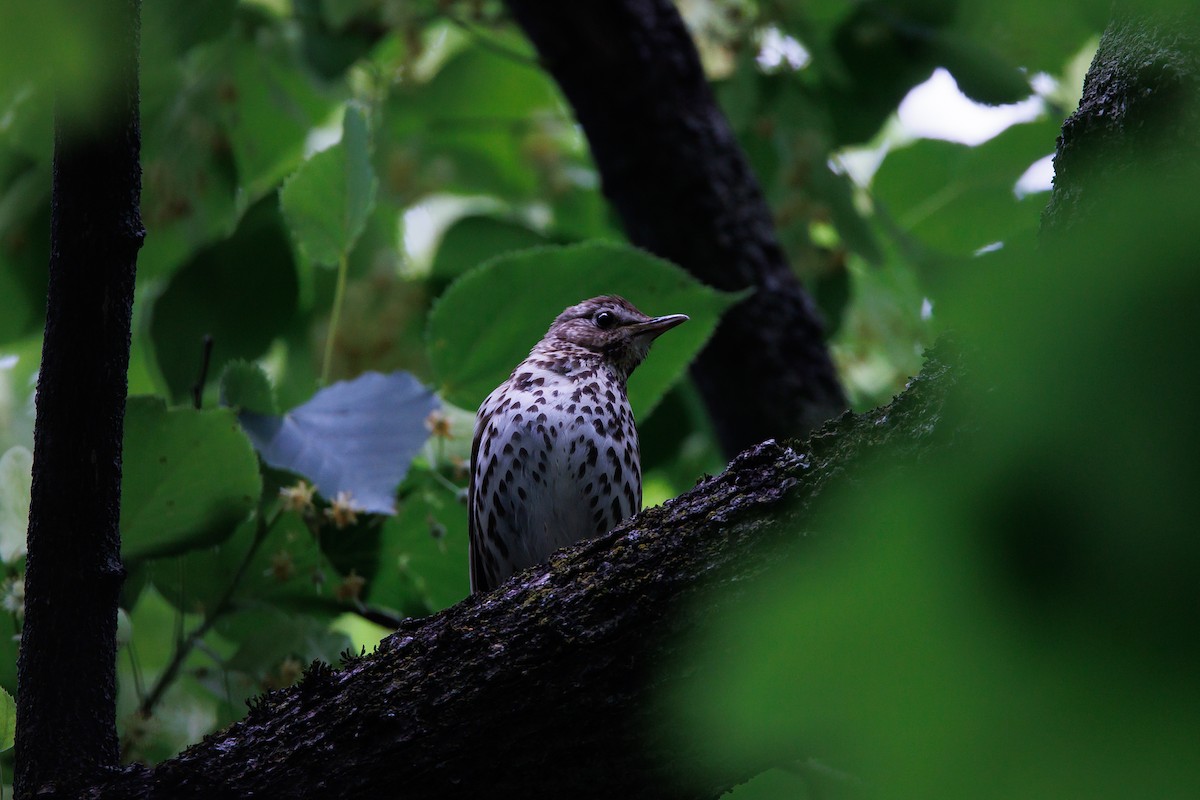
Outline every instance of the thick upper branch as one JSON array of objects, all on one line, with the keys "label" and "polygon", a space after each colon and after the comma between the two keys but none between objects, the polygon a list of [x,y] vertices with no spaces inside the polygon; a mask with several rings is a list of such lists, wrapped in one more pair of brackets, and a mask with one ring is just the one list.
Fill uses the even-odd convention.
[{"label": "thick upper branch", "polygon": [[[296,687],[269,695],[246,719],[151,770],[136,769],[84,794],[91,797],[362,797],[395,795],[401,786],[405,797],[543,796],[588,798],[676,796],[677,777],[695,766],[699,757],[662,722],[662,696],[696,678],[697,665],[680,663],[681,644],[732,596],[715,588],[737,586],[780,558],[780,544],[802,541],[805,513],[826,488],[852,479],[863,458],[891,452],[904,462],[937,442],[942,405],[952,374],[940,367],[938,376],[920,379],[894,404],[871,415],[841,417],[802,449],[769,441],[744,453],[721,475],[705,479],[686,495],[629,520],[607,536],[559,553],[550,564],[524,572],[491,593],[471,598],[433,617],[408,622],[373,653],[338,670],[315,669]],[[727,781],[705,793],[712,794],[747,777],[744,767],[727,768]]]},{"label": "thick upper branch", "polygon": [[619,215],[631,241],[682,266],[707,284],[727,290],[754,288],[754,295],[730,311],[692,370],[711,413],[722,445],[730,455],[768,438],[804,435],[847,406],[824,342],[822,326],[813,304],[793,274],[776,237],[769,208],[728,123],[711,92],[691,38],[670,0],[577,0],[555,3],[508,0],[507,5],[538,49],[544,63],[572,105],[589,142],[608,199]]}]

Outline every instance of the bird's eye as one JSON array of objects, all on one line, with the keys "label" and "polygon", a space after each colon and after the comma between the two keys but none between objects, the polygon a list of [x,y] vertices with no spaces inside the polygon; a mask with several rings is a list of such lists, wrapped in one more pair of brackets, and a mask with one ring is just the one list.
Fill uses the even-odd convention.
[{"label": "bird's eye", "polygon": [[616,315],[608,311],[599,311],[594,318],[595,325],[603,330],[609,330],[615,327],[618,321]]}]

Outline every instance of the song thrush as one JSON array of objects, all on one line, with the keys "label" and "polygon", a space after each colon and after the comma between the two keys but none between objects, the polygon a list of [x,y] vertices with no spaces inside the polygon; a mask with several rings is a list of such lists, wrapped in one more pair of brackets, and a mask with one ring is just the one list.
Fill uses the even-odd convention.
[{"label": "song thrush", "polygon": [[519,570],[545,560],[555,549],[605,532],[640,509],[642,493],[639,443],[625,388],[630,374],[644,359],[654,338],[689,318],[679,314],[649,318],[622,297],[602,295],[563,310],[525,360],[488,397],[478,410],[472,447],[468,496],[471,591],[487,591]]}]

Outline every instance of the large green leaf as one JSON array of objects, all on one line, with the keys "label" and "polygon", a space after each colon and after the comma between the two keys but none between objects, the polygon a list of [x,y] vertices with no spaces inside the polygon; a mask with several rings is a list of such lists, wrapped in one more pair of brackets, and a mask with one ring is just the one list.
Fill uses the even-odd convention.
[{"label": "large green leaf", "polygon": [[386,519],[383,524],[379,569],[374,582],[368,586],[370,604],[412,613],[431,613],[454,604],[469,595],[467,517],[456,495],[426,471],[411,479],[412,490],[405,498],[397,515]]},{"label": "large green leaf", "polygon": [[1015,126],[976,148],[938,140],[922,140],[887,155],[873,182],[874,196],[901,226],[930,247],[949,253],[963,255],[1037,226],[1041,203],[1022,203],[1013,190],[1017,180],[1032,163],[1053,151],[1059,125],[1049,118]]},{"label": "large green leaf", "polygon": [[629,397],[637,417],[644,418],[683,372],[713,332],[722,312],[741,297],[721,292],[699,283],[677,266],[632,247],[603,243],[538,248],[501,256],[464,275],[447,290],[431,313],[428,339],[430,354],[444,397],[454,405],[473,409],[501,382],[543,336],[553,319],[565,308],[595,295],[614,294],[624,296],[647,314],[686,313],[692,320],[658,339],[646,362],[636,371],[629,384]]},{"label": "large green leaf", "polygon": [[123,559],[130,560],[177,553],[226,539],[254,506],[262,491],[257,458],[231,410],[168,409],[163,399],[149,397],[130,397],[126,411],[123,466],[121,525]]},{"label": "large green leaf", "polygon": [[212,335],[213,345],[209,380],[216,380],[227,360],[258,358],[296,315],[299,289],[295,262],[275,204],[266,198],[247,212],[233,237],[198,252],[188,264],[175,273],[152,307],[150,328],[156,359],[174,399],[186,397],[200,372],[203,336]]},{"label": "large green leaf", "polygon": [[430,272],[436,280],[449,281],[489,259],[511,250],[524,249],[546,243],[545,237],[528,227],[513,221],[485,215],[469,215],[456,221],[446,230],[438,247]]},{"label": "large green leaf", "polygon": [[351,250],[363,230],[374,204],[378,183],[371,164],[368,125],[365,111],[352,103],[345,110],[342,140],[337,144],[312,156],[280,189],[281,209],[300,248],[314,263],[336,265],[340,258]]},{"label": "large green leaf", "polygon": [[454,55],[428,83],[403,85],[393,92],[384,111],[387,137],[380,137],[380,157],[391,191],[407,197],[438,189],[467,193],[481,192],[521,197],[531,195],[537,188],[539,159],[556,157],[557,149],[541,135],[549,124],[568,131],[570,124],[553,81],[531,61],[527,64],[477,45]]},{"label": "large green leaf", "polygon": [[233,36],[218,43],[225,53],[218,85],[221,115],[229,139],[240,185],[249,201],[257,200],[272,189],[301,162],[306,139],[313,128],[325,122],[335,106],[333,102],[320,92],[305,70],[301,70],[284,37],[262,37],[253,44]]}]

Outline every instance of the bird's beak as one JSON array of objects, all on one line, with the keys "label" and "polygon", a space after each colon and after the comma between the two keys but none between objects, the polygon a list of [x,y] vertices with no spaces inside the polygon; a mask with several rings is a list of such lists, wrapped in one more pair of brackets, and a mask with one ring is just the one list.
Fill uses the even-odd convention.
[{"label": "bird's beak", "polygon": [[651,318],[647,321],[628,326],[635,337],[643,337],[648,340],[653,340],[666,331],[690,319],[685,314],[674,314]]}]

